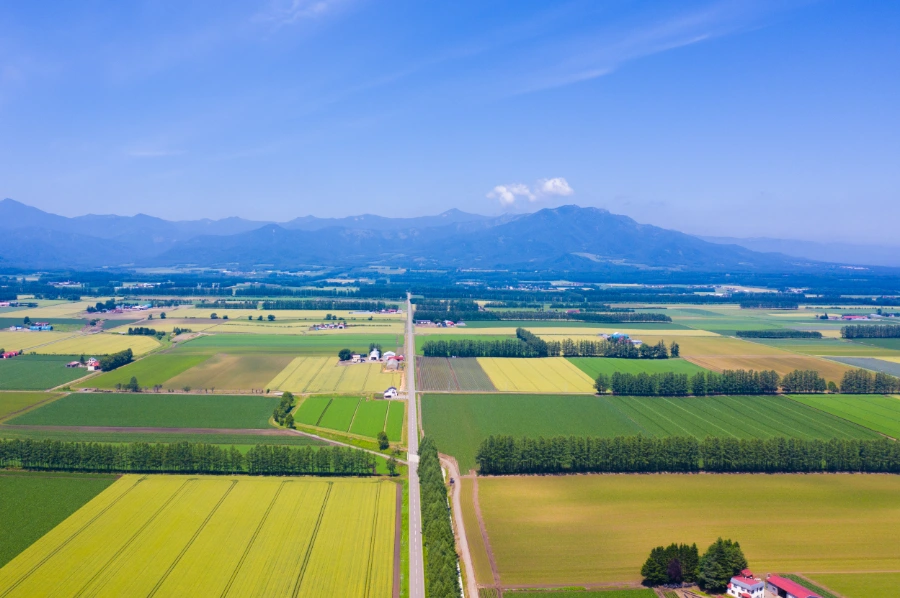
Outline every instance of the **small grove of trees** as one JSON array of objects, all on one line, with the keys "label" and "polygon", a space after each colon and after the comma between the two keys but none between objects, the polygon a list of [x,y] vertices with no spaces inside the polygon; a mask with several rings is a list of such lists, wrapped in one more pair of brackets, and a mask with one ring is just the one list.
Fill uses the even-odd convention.
[{"label": "small grove of trees", "polygon": [[650,556],[641,568],[641,573],[644,585],[653,586],[667,584],[694,583],[699,573],[700,556],[696,544],[689,545],[672,543],[667,547],[659,546],[651,550]]},{"label": "small grove of trees", "polygon": [[818,393],[825,392],[828,388],[826,380],[820,376],[818,372],[814,370],[794,370],[783,377],[780,383],[782,391],[786,393]]},{"label": "small grove of trees", "polygon": [[372,475],[376,473],[376,457],[369,453],[345,447],[334,446],[326,447],[263,445],[253,446],[244,456],[236,447],[224,448],[218,445],[184,442],[168,444],[135,443],[109,444],[24,439],[0,440],[0,467],[20,467],[24,469],[99,472],[197,473],[220,474],[247,473],[253,475]]},{"label": "small grove of trees", "polygon": [[875,325],[849,325],[841,328],[841,336],[848,339],[857,338],[900,338],[900,325],[892,324],[877,324]]},{"label": "small grove of trees", "polygon": [[278,406],[274,409],[273,418],[278,424],[288,428],[294,428],[294,419],[291,412],[294,404],[294,395],[290,392],[284,392]]},{"label": "small grove of trees", "polygon": [[423,542],[428,554],[426,566],[426,594],[431,597],[450,598],[460,598],[460,590],[458,579],[458,559],[453,531],[451,525],[447,491],[442,473],[437,450],[432,440],[426,436],[420,443],[418,468],[421,493]]},{"label": "small grove of trees", "polygon": [[175,327],[174,329],[173,327],[173,335],[176,336],[181,334],[188,333],[192,332],[192,330],[188,328]]},{"label": "small grove of trees", "polygon": [[900,378],[894,377],[882,372],[876,372],[874,373],[864,369],[854,369],[844,373],[840,386],[841,393],[850,394],[892,394],[900,392]]},{"label": "small grove of trees", "polygon": [[748,567],[748,563],[742,551],[738,542],[733,542],[729,539],[725,541],[720,537],[709,547],[700,560],[697,580],[701,588],[707,591],[719,593],[725,591],[732,577]]},{"label": "small grove of trees", "polygon": [[377,440],[378,444],[380,450],[385,450],[389,448],[390,444],[389,439],[387,435],[384,431],[380,431],[377,436]]},{"label": "small grove of trees", "polygon": [[597,376],[594,386],[600,394],[609,391],[617,395],[648,396],[682,396],[691,395],[698,396],[728,394],[747,394],[752,395],[773,394],[778,391],[780,379],[776,371],[732,370],[725,370],[721,374],[713,372],[700,372],[690,377],[686,374],[679,374],[670,372],[649,374],[643,371],[637,374],[616,372],[610,376],[602,373]]},{"label": "small grove of trees", "polygon": [[758,330],[736,331],[736,336],[744,338],[784,339],[822,339],[822,333],[817,331],[804,331],[788,329],[774,329],[772,330]]},{"label": "small grove of trees", "polygon": [[650,438],[641,436],[605,438],[586,437],[516,438],[509,436],[490,436],[481,443],[475,456],[481,475],[584,473],[695,472],[700,471],[714,472],[783,473],[808,472],[865,472],[900,473],[900,443],[886,438],[868,440],[850,439],[810,440],[778,437],[766,439],[743,439],[708,437],[701,441],[691,437]]},{"label": "small grove of trees", "polygon": [[100,360],[101,371],[110,371],[127,364],[133,360],[133,352],[129,347],[128,349],[115,353],[101,357]]},{"label": "small grove of trees", "polygon": [[155,329],[146,327],[134,327],[136,328],[129,327],[127,331],[127,335],[154,336],[160,339],[165,336],[165,332],[159,331]]},{"label": "small grove of trees", "polygon": [[344,348],[338,352],[338,356],[340,361],[347,361],[351,359],[353,354],[352,350],[348,348]]},{"label": "small grove of trees", "polygon": [[[487,341],[474,339],[429,340],[423,344],[423,354],[427,357],[509,357],[525,358],[565,356],[591,356],[642,359],[664,359],[669,357],[669,351],[663,340],[654,345],[645,344],[637,347],[627,339],[606,340],[600,339],[596,341],[565,339],[561,341],[545,341],[524,328],[517,328],[515,339]],[[678,344],[673,342],[673,350],[678,352]]]}]

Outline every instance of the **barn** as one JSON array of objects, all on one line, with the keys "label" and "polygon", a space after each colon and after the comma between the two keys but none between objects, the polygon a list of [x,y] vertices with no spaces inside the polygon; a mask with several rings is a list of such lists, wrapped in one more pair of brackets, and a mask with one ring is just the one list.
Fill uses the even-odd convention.
[{"label": "barn", "polygon": [[774,575],[769,575],[766,580],[766,588],[771,594],[780,598],[822,598],[820,595],[804,587],[797,582]]}]

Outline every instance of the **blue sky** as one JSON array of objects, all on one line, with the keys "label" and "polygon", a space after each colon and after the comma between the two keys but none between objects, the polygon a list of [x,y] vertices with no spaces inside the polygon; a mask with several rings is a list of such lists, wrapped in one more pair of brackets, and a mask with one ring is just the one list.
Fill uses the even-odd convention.
[{"label": "blue sky", "polygon": [[171,219],[231,216],[283,221],[300,215],[339,216],[366,212],[396,216],[433,214],[452,207],[485,214],[534,210],[563,203],[598,206],[647,222],[692,233],[894,243],[900,207],[900,3],[890,2],[728,0],[655,2],[608,0],[600,2],[432,2],[353,0],[289,0],[282,2],[123,2],[13,3],[0,4],[0,195],[65,215],[142,212]]}]

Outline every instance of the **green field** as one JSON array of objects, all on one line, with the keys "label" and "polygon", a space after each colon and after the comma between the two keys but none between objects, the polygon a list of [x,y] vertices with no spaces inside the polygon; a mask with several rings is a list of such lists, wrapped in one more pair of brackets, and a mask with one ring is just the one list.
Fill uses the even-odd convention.
[{"label": "green field", "polygon": [[375,400],[363,401],[359,403],[356,413],[349,431],[354,434],[374,438],[384,429],[389,405],[387,400]]},{"label": "green field", "polygon": [[[583,585],[595,583],[640,581],[640,568],[652,547],[673,542],[697,543],[701,551],[719,536],[739,541],[753,571],[781,571],[852,572],[900,570],[900,510],[897,499],[900,489],[900,475],[673,475],[506,476],[479,478],[479,501],[491,546],[504,585],[537,584]],[[477,528],[466,530],[471,542],[481,539]]]},{"label": "green field", "polygon": [[468,340],[491,341],[501,341],[515,338],[514,334],[505,335],[489,334],[479,334],[477,332],[469,334],[435,334],[419,335],[415,337],[416,351],[416,355],[422,355],[424,343],[432,341],[459,341]]},{"label": "green field", "polygon": [[[879,339],[854,339],[854,343],[876,347],[880,349],[889,349],[892,351],[900,351],[900,338],[881,338]],[[880,354],[886,354],[883,350]]]},{"label": "green field", "polygon": [[370,343],[380,343],[383,350],[396,350],[398,340],[402,341],[402,335],[386,334],[283,335],[247,334],[216,334],[200,337],[181,344],[173,351],[178,354],[191,353],[202,353],[206,354],[221,353],[288,353],[294,355],[336,355],[341,348],[348,348],[357,351],[367,351]]},{"label": "green field", "polygon": [[822,356],[873,357],[889,355],[900,356],[900,351],[895,351],[875,346],[868,345],[853,341],[825,338],[827,339],[749,339],[759,343],[785,350],[803,354]]},{"label": "green field", "polygon": [[[88,320],[69,318],[30,318],[34,321],[41,321],[50,323],[53,327],[53,331],[60,331],[64,332],[81,330],[84,326],[88,324]],[[14,325],[19,326],[24,326],[24,317],[20,318],[12,317],[0,317],[0,329],[4,329]]]},{"label": "green field", "polygon": [[0,360],[0,390],[45,390],[59,386],[87,375],[88,371],[84,368],[66,368],[67,363],[79,358],[75,356],[39,355],[21,355],[15,358]]},{"label": "green field", "polygon": [[117,477],[112,475],[61,474],[18,472],[0,472],[0,524],[0,568],[5,564],[113,483]]},{"label": "green field", "polygon": [[533,437],[563,435],[605,437],[639,435],[659,437],[672,436],[759,438],[778,436],[805,438],[877,438],[876,433],[853,423],[779,396],[729,397],[639,397],[568,395],[468,394],[423,394],[422,404],[424,428],[444,453],[455,455],[463,472],[475,467],[475,454],[480,443],[490,435],[502,434]]},{"label": "green field", "polygon": [[279,398],[258,396],[192,395],[141,393],[116,394],[112,393],[81,393],[70,395],[8,421],[8,425],[100,426],[187,428],[249,428],[260,429],[268,427],[268,421],[279,402]]},{"label": "green field", "polygon": [[[485,320],[479,321],[466,322],[466,328],[509,328],[513,329],[521,327],[526,329],[537,328],[611,328],[617,327],[631,329],[668,330],[683,330],[689,327],[673,322],[617,322],[605,323],[559,320],[523,320],[519,321],[507,320]],[[514,330],[510,332],[514,334]]]},{"label": "green field", "polygon": [[0,438],[7,439],[16,438],[39,440],[53,440],[77,442],[91,442],[115,444],[130,442],[140,442],[166,444],[185,442],[223,445],[228,446],[247,447],[261,444],[272,445],[323,445],[322,441],[298,434],[282,435],[273,435],[222,433],[204,434],[177,432],[84,432],[76,430],[19,429],[22,427],[0,425]]},{"label": "green field", "polygon": [[318,425],[322,427],[345,432],[349,430],[353,417],[360,402],[360,397],[333,397],[321,418]]},{"label": "green field", "polygon": [[[193,389],[218,389],[223,392],[232,391],[261,390],[267,388],[267,383],[291,361],[291,355],[280,353],[259,353],[248,354],[216,354],[193,367],[167,380],[164,386],[168,389],[182,389],[186,387]],[[185,357],[194,355],[171,354],[177,357]]]},{"label": "green field", "polygon": [[332,397],[328,396],[315,396],[311,397],[307,397],[299,406],[295,411],[293,415],[296,422],[313,426],[317,425],[323,413],[330,402]]},{"label": "green field", "polygon": [[656,360],[652,359],[633,359],[590,357],[571,357],[567,359],[594,380],[601,373],[611,375],[615,372],[636,374],[642,372],[651,374],[669,372],[692,375],[699,372],[705,372],[706,370],[681,358]]},{"label": "green field", "polygon": [[562,597],[567,598],[655,598],[656,594],[652,589],[646,588],[640,589],[598,590],[570,589],[548,590],[527,590],[512,592],[507,591],[503,594],[512,598]]},{"label": "green field", "polygon": [[894,438],[900,440],[900,398],[880,395],[862,395],[817,394],[813,395],[791,395],[790,398],[798,402],[856,423]]},{"label": "green field", "polygon": [[400,442],[402,438],[402,430],[405,407],[405,403],[398,401],[390,401],[390,403],[385,430],[390,441],[395,442]]},{"label": "green field", "polygon": [[128,365],[86,380],[78,386],[105,389],[113,389],[117,384],[126,385],[130,380],[134,376],[142,387],[152,387],[156,385],[163,385],[166,381],[191,368],[200,364],[208,359],[208,355],[183,355],[167,353],[151,355]]},{"label": "green field", "polygon": [[900,584],[900,572],[882,573],[810,574],[805,576],[821,585],[840,594],[845,598],[896,598]]},{"label": "green field", "polygon": [[20,392],[19,392],[2,392],[0,395],[0,420],[10,416],[15,413],[25,410],[32,406],[54,398],[61,396],[61,393]]}]

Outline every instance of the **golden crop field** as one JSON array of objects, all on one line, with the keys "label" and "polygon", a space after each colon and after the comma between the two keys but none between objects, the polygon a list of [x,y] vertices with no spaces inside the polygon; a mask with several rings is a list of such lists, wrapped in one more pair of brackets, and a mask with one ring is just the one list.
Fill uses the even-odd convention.
[{"label": "golden crop field", "polygon": [[[206,328],[206,332],[225,333],[315,335],[336,335],[369,333],[388,334],[402,334],[404,330],[404,324],[399,321],[388,321],[388,320],[357,322],[347,328],[322,331],[313,331],[309,329],[313,322],[306,321],[274,322],[259,322],[244,320],[229,320],[224,322],[220,321],[212,326]],[[188,329],[193,327],[187,324]],[[187,319],[185,323],[190,323]]]},{"label": "golden crop field", "polygon": [[687,356],[687,360],[701,367],[714,371],[720,372],[726,369],[732,370],[739,369],[760,371],[765,370],[775,370],[781,377],[795,370],[816,370],[824,379],[840,383],[845,372],[854,368],[842,363],[812,356],[805,356],[788,353],[780,356],[761,356],[757,355],[739,356]]},{"label": "golden crop field", "polygon": [[33,349],[37,354],[78,355],[83,354],[87,356],[109,354],[131,348],[135,355],[141,355],[157,348],[161,345],[155,338],[146,336],[131,336],[119,334],[99,333],[87,335],[78,334],[56,342]]},{"label": "golden crop field", "polygon": [[41,332],[21,331],[8,331],[0,330],[0,348],[4,348],[7,351],[17,351],[22,350],[31,351],[33,348],[43,346],[76,336],[77,333],[71,332],[65,332],[45,331]]},{"label": "golden crop field", "polygon": [[721,356],[725,355],[786,356],[796,355],[793,353],[759,343],[755,343],[732,337],[718,336],[697,337],[687,336],[675,338],[670,333],[658,336],[648,335],[634,335],[646,343],[655,344],[662,340],[669,346],[673,340],[679,344],[681,356]]},{"label": "golden crop field", "polygon": [[93,306],[97,301],[106,301],[108,298],[100,298],[90,301],[79,301],[75,302],[69,301],[57,302],[50,304],[18,311],[15,312],[16,317],[29,317],[33,320],[56,318],[66,318],[75,317],[85,311],[89,306]]},{"label": "golden crop field", "polygon": [[593,386],[594,381],[586,374],[565,358],[480,358],[476,358],[498,391],[533,393],[595,393]]},{"label": "golden crop field", "polygon": [[[646,335],[662,335],[675,337],[688,336],[719,336],[715,333],[703,330],[691,329],[655,330],[620,327],[547,327],[533,327],[531,331],[541,337],[550,336],[544,340],[561,340],[560,337],[583,338],[590,340],[598,340],[601,333],[611,334],[615,332],[622,332],[636,338],[642,338]],[[497,327],[475,328],[461,327],[447,328],[418,326],[416,330],[416,335],[451,335],[455,334],[466,335],[515,335],[515,328],[509,327]]]},{"label": "golden crop field", "polygon": [[194,388],[214,388],[221,391],[270,388],[265,384],[289,363],[290,355],[257,353],[249,354],[225,354],[219,353],[168,380],[163,384],[168,388],[181,388],[187,386]]},{"label": "golden crop field", "polygon": [[320,356],[296,357],[265,386],[269,388],[298,393],[357,393],[380,392],[391,386],[400,387],[402,376],[401,372],[383,373],[381,363],[371,363],[347,365],[338,365],[337,358]]},{"label": "golden crop field", "polygon": [[394,561],[396,484],[381,480],[293,478],[260,478],[241,476],[148,476],[126,475],[7,564],[0,572],[0,596],[194,596],[342,596],[389,597],[392,593]]},{"label": "golden crop field", "polygon": [[175,327],[182,328],[188,328],[195,332],[199,332],[204,331],[217,325],[217,321],[200,321],[169,318],[165,319],[160,319],[155,317],[153,320],[145,320],[140,322],[127,324],[108,329],[112,333],[126,333],[129,327],[142,326],[152,328],[156,330],[169,333],[173,332]]},{"label": "golden crop field", "polygon": [[328,313],[334,317],[348,321],[365,322],[370,317],[374,320],[394,320],[403,321],[405,316],[396,314],[374,314],[352,313],[348,310],[270,310],[248,309],[217,309],[213,307],[188,307],[166,312],[168,316],[180,318],[199,318],[208,319],[212,313],[216,313],[220,318],[224,315],[228,316],[230,321],[242,320],[246,322],[249,315],[255,319],[262,314],[264,321],[269,314],[276,316],[276,322],[280,320],[302,320],[322,322]]}]

